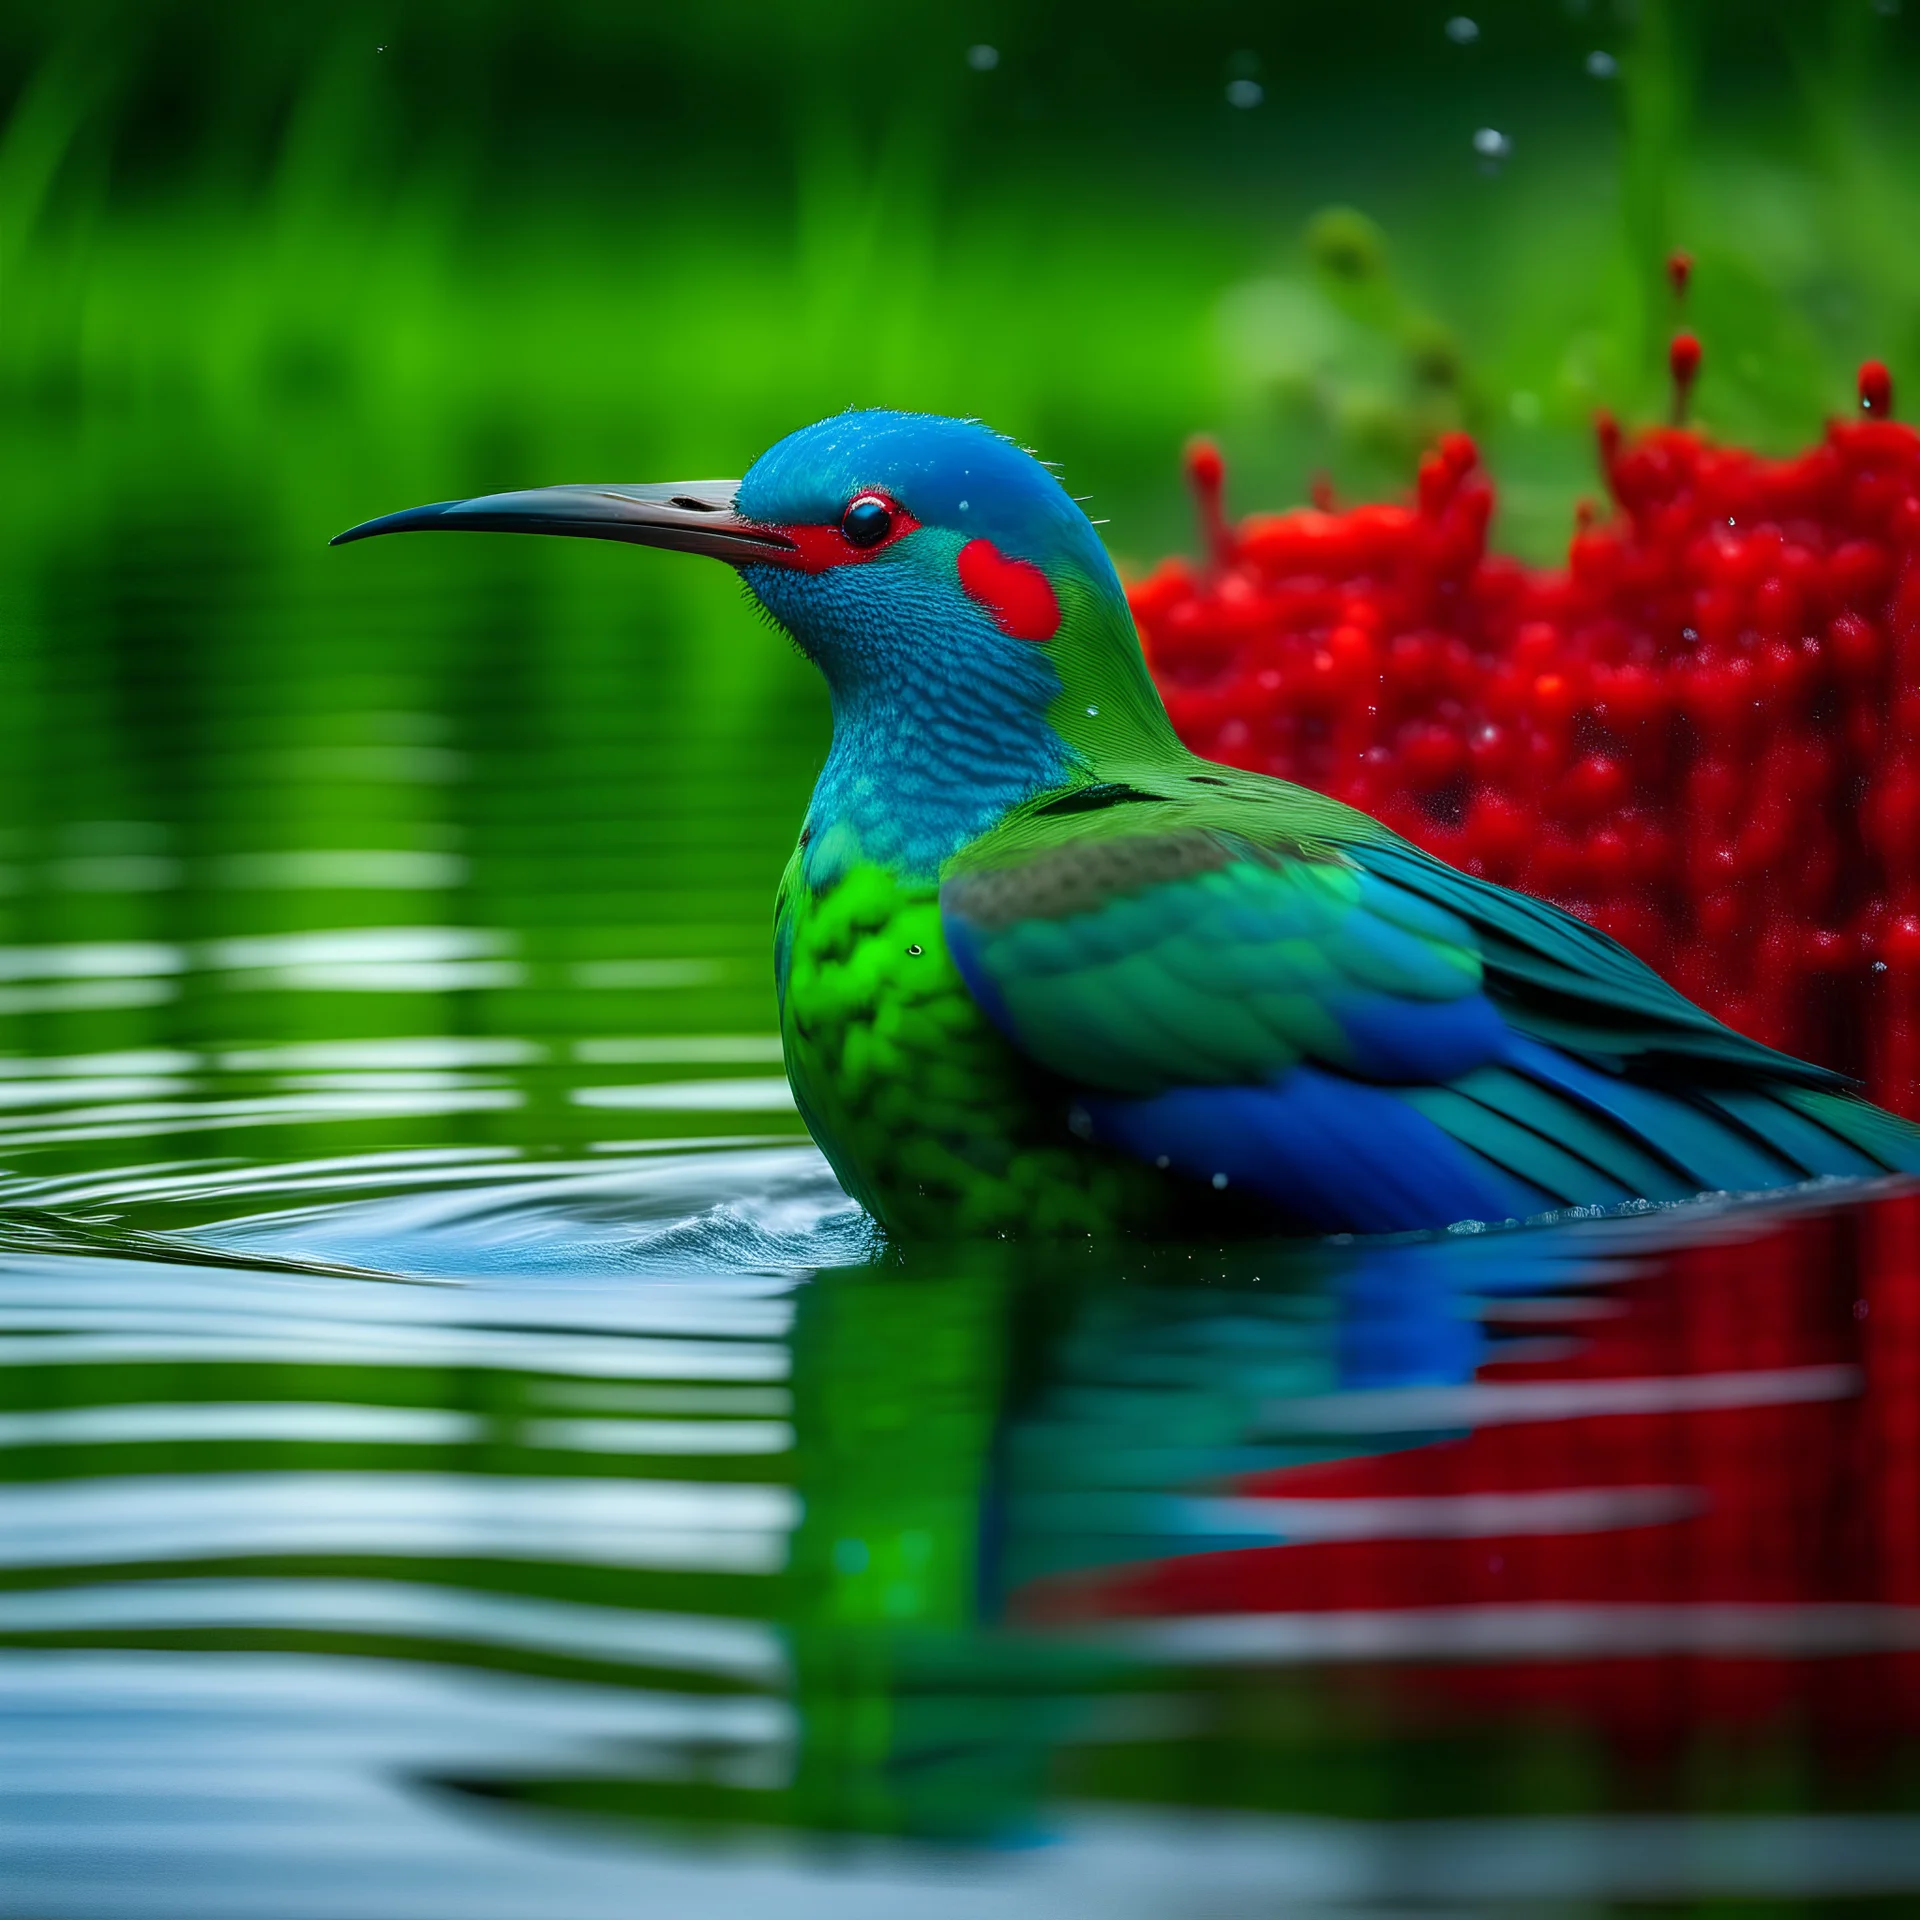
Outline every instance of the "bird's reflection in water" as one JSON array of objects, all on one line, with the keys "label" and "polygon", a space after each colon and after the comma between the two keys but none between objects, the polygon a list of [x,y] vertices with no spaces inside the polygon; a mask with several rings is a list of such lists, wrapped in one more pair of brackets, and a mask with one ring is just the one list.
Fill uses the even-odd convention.
[{"label": "bird's reflection in water", "polygon": [[1031,1258],[1008,1248],[819,1273],[800,1293],[793,1345],[800,1520],[781,1607],[793,1661],[797,1745],[784,1778],[695,1786],[614,1778],[468,1781],[480,1790],[605,1811],[979,1842],[1040,1838],[1094,1808],[1508,1821],[1601,1816],[1788,1817],[1821,1807],[1898,1812],[1909,1800],[1920,1700],[1920,1205],[1897,1196],[1854,1206],[1707,1210],[1473,1237],[1186,1251]]}]

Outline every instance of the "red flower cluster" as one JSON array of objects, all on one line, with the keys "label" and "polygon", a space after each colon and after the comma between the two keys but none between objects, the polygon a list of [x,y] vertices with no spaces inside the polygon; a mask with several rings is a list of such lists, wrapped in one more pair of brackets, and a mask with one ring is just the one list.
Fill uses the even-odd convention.
[{"label": "red flower cluster", "polygon": [[1180,734],[1200,753],[1309,784],[1366,809],[1453,864],[1557,901],[1614,934],[1692,996],[1752,1036],[1860,1075],[1883,1104],[1920,1112],[1920,433],[1891,420],[1887,370],[1872,362],[1861,373],[1862,420],[1835,424],[1810,452],[1775,461],[1669,426],[1627,437],[1603,417],[1599,450],[1614,509],[1604,520],[1584,508],[1565,569],[1533,569],[1485,550],[1495,495],[1469,438],[1451,435],[1422,463],[1414,503],[1224,518],[1220,455],[1204,445],[1189,457],[1210,553],[1202,568],[1170,560],[1131,592],[1149,660]]}]

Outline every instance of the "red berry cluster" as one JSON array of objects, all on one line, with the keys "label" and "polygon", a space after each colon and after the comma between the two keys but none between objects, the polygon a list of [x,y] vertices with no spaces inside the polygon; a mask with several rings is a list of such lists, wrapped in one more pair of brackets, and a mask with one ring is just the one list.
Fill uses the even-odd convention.
[{"label": "red berry cluster", "polygon": [[1603,416],[1598,439],[1612,512],[1583,508],[1565,568],[1532,569],[1485,549],[1495,495],[1468,437],[1450,435],[1422,462],[1413,503],[1226,518],[1218,451],[1200,446],[1188,458],[1210,557],[1200,568],[1169,560],[1131,592],[1150,663],[1181,737],[1205,755],[1309,784],[1365,809],[1455,865],[1557,901],[1618,937],[1693,997],[1754,1037],[1860,1075],[1882,1103],[1920,1112],[1920,433],[1893,421],[1886,368],[1870,362],[1860,375],[1862,414],[1798,457],[1773,461],[1674,426],[1625,435]]}]

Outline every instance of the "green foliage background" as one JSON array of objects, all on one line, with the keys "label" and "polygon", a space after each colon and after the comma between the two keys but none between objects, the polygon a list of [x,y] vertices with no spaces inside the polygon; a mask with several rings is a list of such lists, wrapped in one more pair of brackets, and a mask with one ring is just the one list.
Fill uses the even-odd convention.
[{"label": "green foliage background", "polygon": [[[172,1],[80,6],[17,0],[0,27],[0,390],[17,440],[80,424],[121,437],[159,420],[225,458],[270,465],[275,513],[324,526],[381,499],[566,472],[733,471],[789,426],[851,402],[977,412],[1059,457],[1122,521],[1119,544],[1142,556],[1173,538],[1172,454],[1193,428],[1222,429],[1263,504],[1296,498],[1317,463],[1356,489],[1392,485],[1437,419],[1462,414],[1521,483],[1555,495],[1518,511],[1525,542],[1551,546],[1593,405],[1653,406],[1668,312],[1657,263],[1670,244],[1696,251],[1706,417],[1729,432],[1790,442],[1847,399],[1851,366],[1869,350],[1904,365],[1918,345],[1920,178],[1913,35],[1891,0],[1784,5],[1492,3],[1470,45],[1448,39],[1445,7],[1388,0],[1346,8],[941,4],[905,9],[472,4],[275,8]],[[1351,205],[1378,226],[1370,250],[1305,244],[1312,214]],[[1489,178],[1470,147],[1481,125],[1511,138],[1511,160]],[[1266,98],[1236,112],[1223,82],[1254,74]],[[982,41],[1001,57],[982,73],[964,55]],[[1595,50],[1619,61],[1614,79],[1586,72]]]},{"label": "green foliage background", "polygon": [[[779,433],[848,403],[977,413],[1058,461],[1133,568],[1189,540],[1177,453],[1195,429],[1223,437],[1237,506],[1291,504],[1324,469],[1348,498],[1397,489],[1436,429],[1471,426],[1502,483],[1502,544],[1551,556],[1592,478],[1591,411],[1657,412],[1673,311],[1659,262],[1677,244],[1699,259],[1690,319],[1707,341],[1698,410],[1712,429],[1785,448],[1850,401],[1854,365],[1870,351],[1920,379],[1919,33],[1888,1],[1488,0],[1463,45],[1440,4],[1019,6],[940,0],[906,9],[482,0],[288,8],[188,0],[17,0],[0,15],[0,814],[20,875],[0,913],[15,940],[189,936],[342,922],[397,903],[223,892],[218,862],[286,848],[457,846],[471,856],[465,895],[398,904],[414,917],[544,929],[565,953],[739,952],[743,999],[712,1019],[765,1021],[764,905],[825,736],[824,698],[717,569],[576,542],[400,542],[330,554],[326,536],[359,517],[425,498],[563,479],[734,474]],[[239,1015],[189,1006],[39,1034],[22,1045],[195,1040]],[[116,892],[49,881],[63,858],[173,859],[180,886]],[[445,749],[468,770],[452,784],[345,775],[339,758]],[[1472,146],[1484,126],[1512,142],[1491,173]],[[1251,78],[1262,102],[1234,108],[1227,83]],[[519,1005],[511,1027],[562,1017]]]}]

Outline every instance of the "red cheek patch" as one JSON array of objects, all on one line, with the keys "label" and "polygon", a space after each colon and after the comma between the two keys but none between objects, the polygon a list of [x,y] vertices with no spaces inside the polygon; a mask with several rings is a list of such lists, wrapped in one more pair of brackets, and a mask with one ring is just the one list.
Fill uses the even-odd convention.
[{"label": "red cheek patch", "polygon": [[1049,640],[1060,626],[1059,603],[1045,574],[1034,564],[1005,556],[988,540],[977,537],[962,548],[957,561],[959,581],[965,593],[988,611],[1001,631],[1015,638],[1037,642]]}]

